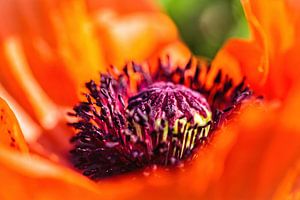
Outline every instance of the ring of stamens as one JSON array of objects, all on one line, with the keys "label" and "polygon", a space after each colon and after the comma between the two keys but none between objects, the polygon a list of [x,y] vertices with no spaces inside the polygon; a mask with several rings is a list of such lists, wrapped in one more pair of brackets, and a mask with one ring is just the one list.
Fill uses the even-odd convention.
[{"label": "ring of stamens", "polygon": [[[191,160],[197,149],[210,141],[215,131],[220,127],[236,113],[244,102],[252,96],[252,92],[245,84],[245,79],[235,86],[229,76],[225,76],[219,70],[209,88],[204,81],[210,72],[210,66],[193,65],[192,58],[184,68],[180,67],[170,70],[170,63],[166,65],[159,63],[158,71],[151,76],[143,71],[142,67],[134,63],[125,66],[122,73],[111,75],[101,74],[100,85],[91,80],[86,85],[89,92],[85,95],[87,99],[75,106],[74,112],[69,115],[78,118],[76,122],[69,124],[78,131],[71,141],[75,147],[71,150],[73,164],[82,171],[84,175],[96,179],[124,173],[154,165],[178,165],[187,160]],[[131,79],[136,76],[139,81]],[[141,92],[135,94],[136,90]],[[194,73],[189,72],[194,69]]]}]

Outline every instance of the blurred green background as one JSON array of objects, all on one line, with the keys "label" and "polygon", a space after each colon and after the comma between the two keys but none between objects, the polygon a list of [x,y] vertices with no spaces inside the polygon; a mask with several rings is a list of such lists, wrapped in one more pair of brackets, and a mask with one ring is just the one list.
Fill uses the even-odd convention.
[{"label": "blurred green background", "polygon": [[241,0],[159,0],[164,9],[171,17],[177,25],[183,40],[187,44],[194,54],[204,56],[209,58],[213,58],[217,51],[228,38],[233,37],[245,38],[249,36],[249,31],[240,1]]}]

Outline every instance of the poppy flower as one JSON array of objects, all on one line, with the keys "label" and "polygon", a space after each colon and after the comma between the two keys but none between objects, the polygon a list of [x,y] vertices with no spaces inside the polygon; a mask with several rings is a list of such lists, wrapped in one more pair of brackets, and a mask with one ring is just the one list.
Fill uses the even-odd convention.
[{"label": "poppy flower", "polygon": [[[0,195],[2,199],[82,199],[175,199],[266,199],[299,198],[300,127],[297,118],[299,107],[298,65],[300,61],[298,57],[299,13],[300,6],[297,0],[260,1],[246,0],[242,2],[253,37],[247,41],[234,39],[228,41],[209,66],[203,61],[195,62],[190,59],[189,51],[180,43],[174,26],[168,18],[159,12],[157,7],[147,0],[136,7],[133,0],[125,4],[121,1],[100,1],[96,3],[89,1],[33,1],[29,3],[21,1],[1,1],[0,12],[7,20],[2,20],[0,29],[1,43],[1,95],[10,103],[21,122],[22,130],[27,130],[26,141],[11,108],[1,98],[0,105],[1,134],[0,149],[0,168],[1,186]],[[99,139],[93,135],[75,134],[66,125],[64,107],[76,104],[78,90],[86,93],[74,109],[79,121],[72,123],[73,127],[91,132],[91,125],[106,127],[112,134],[120,124],[130,131],[131,119],[136,121],[147,137],[151,136],[145,125],[154,127],[150,119],[163,121],[167,118],[152,118],[147,115],[147,106],[137,97],[149,98],[144,94],[163,93],[165,98],[169,87],[178,92],[170,94],[170,98],[180,92],[185,99],[198,99],[194,104],[200,108],[192,110],[191,123],[198,126],[195,115],[218,125],[212,136],[196,139],[197,148],[191,153],[187,145],[175,155],[175,161],[181,162],[181,153],[187,157],[183,167],[147,169],[141,173],[131,162],[119,162],[123,157],[135,154],[108,154],[108,147],[116,151],[121,138],[113,139],[109,133],[104,144],[95,142]],[[83,161],[76,153],[84,141],[91,145],[99,144],[104,149],[104,158],[112,170],[109,177],[96,182],[84,176],[72,167],[67,155],[72,148],[74,158]],[[143,156],[135,157],[142,168],[148,163],[159,164],[174,161],[159,146],[157,154],[145,160]],[[124,118],[126,123],[115,122],[112,127],[104,123],[108,113]],[[147,59],[149,64],[136,65],[131,63],[123,70],[122,65],[131,60],[142,63]],[[85,175],[103,177],[93,168],[89,168]],[[149,147],[142,147],[133,143],[134,148],[143,153],[149,152]],[[136,112],[125,112],[122,106],[123,99],[129,106]],[[175,122],[182,119],[176,115],[182,111],[180,100],[175,113]],[[248,85],[257,97],[262,95],[265,99],[250,98]],[[113,107],[115,112],[99,113],[105,107]],[[85,92],[82,84],[90,79],[95,80],[88,83]],[[154,108],[159,113],[167,113],[159,106]],[[222,111],[221,119],[216,117],[217,110]],[[121,170],[125,169],[128,173],[117,176]],[[108,63],[116,66],[112,68],[104,68]],[[118,98],[116,91],[128,99]],[[211,111],[214,115],[211,119],[206,117]],[[100,120],[89,124],[91,118]],[[163,59],[157,64],[157,55]],[[164,60],[166,54],[170,56],[170,60]],[[147,145],[146,140],[142,140],[142,145]],[[248,99],[244,104],[238,101]],[[99,80],[99,70],[103,75]],[[105,156],[115,156],[114,160]],[[71,137],[74,144],[68,143]],[[203,143],[208,138],[209,144]],[[88,168],[77,165],[84,170]],[[172,122],[172,114],[168,119]],[[217,103],[213,104],[214,96]],[[135,113],[141,113],[136,118]],[[234,111],[227,115],[227,111]]]}]

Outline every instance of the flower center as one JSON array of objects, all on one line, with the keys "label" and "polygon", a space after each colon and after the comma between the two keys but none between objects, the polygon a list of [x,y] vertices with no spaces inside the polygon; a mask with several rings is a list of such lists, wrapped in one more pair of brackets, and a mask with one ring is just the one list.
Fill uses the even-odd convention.
[{"label": "flower center", "polygon": [[[171,165],[180,166],[182,163],[193,159],[197,149],[210,141],[213,135],[235,115],[238,114],[242,104],[252,97],[252,91],[245,83],[245,79],[235,85],[227,74],[223,75],[221,70],[215,74],[208,66],[196,63],[192,59],[183,67],[171,68],[171,63],[163,64],[160,60],[157,72],[152,74],[146,73],[143,66],[133,63],[126,64],[121,72],[112,67],[111,73],[100,75],[100,85],[92,81],[85,83],[88,91],[85,95],[86,99],[75,106],[71,116],[76,117],[77,121],[69,124],[78,132],[70,139],[74,147],[71,151],[72,161],[77,169],[83,170],[83,174],[93,179],[97,179],[158,165],[163,166]],[[210,74],[215,77],[213,82],[206,83]],[[140,91],[137,95],[135,91]]]},{"label": "flower center", "polygon": [[108,76],[103,76],[100,85],[97,85],[92,81],[86,84],[90,92],[86,95],[87,101],[81,103],[74,107],[75,113],[70,114],[79,118],[79,121],[71,124],[78,132],[70,141],[74,144],[74,148],[71,152],[73,161],[76,167],[83,170],[83,174],[95,179],[123,173],[155,165],[177,165],[181,163],[192,155],[194,149],[207,141],[211,124],[212,115],[208,104],[205,98],[199,93],[180,85],[176,85],[169,82],[158,82],[148,86],[136,95],[128,98],[123,85]]},{"label": "flower center", "polygon": [[[205,98],[199,93],[191,90],[182,85],[176,85],[170,82],[159,82],[149,86],[149,87],[133,97],[129,99],[127,108],[134,121],[134,126],[136,131],[136,135],[142,140],[146,141],[148,150],[153,151],[159,146],[163,146],[166,148],[161,148],[159,158],[156,158],[156,162],[160,164],[173,163],[190,155],[195,146],[207,140],[209,132],[211,120],[211,112],[208,104]],[[146,125],[151,123],[153,131]]]}]

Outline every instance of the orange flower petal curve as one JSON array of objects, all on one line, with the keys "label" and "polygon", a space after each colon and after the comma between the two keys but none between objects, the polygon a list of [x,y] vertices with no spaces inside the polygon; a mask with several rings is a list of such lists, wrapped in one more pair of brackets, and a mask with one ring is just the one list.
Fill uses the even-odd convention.
[{"label": "orange flower petal curve", "polygon": [[150,68],[150,72],[148,73],[155,73],[157,70],[158,66],[158,62],[160,59],[163,63],[166,62],[170,62],[171,66],[176,67],[184,67],[188,62],[191,57],[192,53],[191,52],[185,44],[180,41],[176,41],[164,46],[152,55],[147,61],[149,64]]},{"label": "orange flower petal curve", "polygon": [[[71,105],[76,102],[77,90],[82,87],[83,83],[91,78],[95,78],[98,73],[106,67],[106,63],[92,24],[84,0],[74,1],[45,1],[31,0],[27,1],[18,0],[7,2],[1,1],[0,4],[1,17],[8,19],[8,23],[0,22],[0,41],[4,43],[11,38],[18,38],[22,53],[34,77],[40,85],[55,102],[64,105]],[[4,58],[8,55],[4,54]]]},{"label": "orange flower petal curve", "polygon": [[[300,71],[295,66],[295,58],[293,55],[293,51],[299,51],[299,33],[297,33],[297,22],[294,21],[294,16],[297,12],[293,8],[289,7],[289,0],[281,0],[275,1],[269,4],[269,1],[251,1],[251,6],[255,16],[260,23],[267,37],[267,40],[270,63],[270,70],[267,81],[263,88],[262,88],[268,97],[273,97],[281,99],[285,98],[292,84],[298,81],[293,75],[299,75]],[[297,56],[297,64],[296,66],[300,64],[300,60]],[[290,59],[294,59],[291,64]]]},{"label": "orange flower petal curve", "polygon": [[24,153],[28,153],[28,147],[20,128],[17,120],[15,116],[12,111],[7,104],[1,97],[0,99],[0,146],[3,146],[7,148],[17,150]]},{"label": "orange flower petal curve", "polygon": [[296,165],[290,169],[286,176],[280,184],[273,197],[274,200],[289,199],[299,199],[300,197],[300,190],[299,186],[300,178],[300,161],[298,161]]},{"label": "orange flower petal curve", "polygon": [[248,41],[237,39],[232,39],[226,42],[224,46],[218,53],[212,63],[212,67],[214,71],[221,69],[226,73],[231,74],[235,82],[239,82],[245,75],[252,88],[258,89],[265,84],[269,70],[269,60],[268,47],[266,43],[266,36],[259,23],[253,13],[250,2],[249,0],[243,0],[242,2],[249,25],[251,29],[252,39]]},{"label": "orange flower petal curve", "polygon": [[31,72],[23,51],[22,46],[18,37],[9,37],[11,38],[6,38],[0,47],[0,61],[1,59],[0,74],[1,82],[10,93],[26,110],[34,119],[45,127],[50,127],[56,124],[58,117],[58,111],[55,104],[51,101],[45,92],[41,88]]},{"label": "orange flower petal curve", "polygon": [[291,85],[298,82],[298,78],[300,71],[297,67],[300,63],[300,59],[298,55],[300,40],[298,39],[300,34],[299,27],[300,23],[299,6],[299,2],[292,0],[279,0],[270,2],[266,0],[242,0],[242,2],[252,34],[252,39],[249,41],[231,40],[227,42],[223,49],[220,50],[214,62],[217,68],[223,67],[226,72],[226,68],[233,69],[236,75],[240,71],[242,75],[247,76],[248,81],[257,92],[263,94],[269,99],[273,98],[284,99],[288,93]]},{"label": "orange flower petal curve", "polygon": [[0,146],[0,176],[3,181],[0,182],[1,189],[0,194],[0,199],[22,199],[26,200],[33,199],[81,199],[84,197],[88,199],[98,199],[102,194],[96,190],[95,186],[92,182],[78,174],[76,174],[70,170],[59,167],[49,162],[37,157],[24,156],[20,154],[4,149]]},{"label": "orange flower petal curve", "polygon": [[160,49],[164,46],[178,40],[178,34],[175,25],[166,15],[159,13],[134,13],[124,16],[119,16],[113,11],[108,11],[99,13],[96,20],[98,31],[106,50],[105,54],[106,54],[108,62],[116,66],[121,67],[127,62],[134,60],[140,62],[148,58],[156,51]]},{"label": "orange flower petal curve", "polygon": [[229,130],[221,133],[228,135],[232,134],[236,135],[235,140],[225,160],[222,175],[211,186],[206,195],[214,199],[271,199],[276,192],[278,185],[281,184],[288,171],[295,166],[299,159],[300,153],[300,127],[297,121],[299,110],[298,102],[300,101],[300,95],[295,93],[296,89],[288,96],[289,102],[284,106],[275,108],[274,105],[265,105],[261,108],[251,109],[241,114],[230,126]]},{"label": "orange flower petal curve", "polygon": [[147,12],[158,11],[158,7],[155,1],[151,0],[139,0],[138,3],[134,0],[125,0],[127,1],[121,0],[87,0],[87,4],[89,9],[93,12],[101,12],[101,11],[109,9],[109,10],[113,10],[122,15],[130,14],[130,13],[143,11],[141,12]]}]

